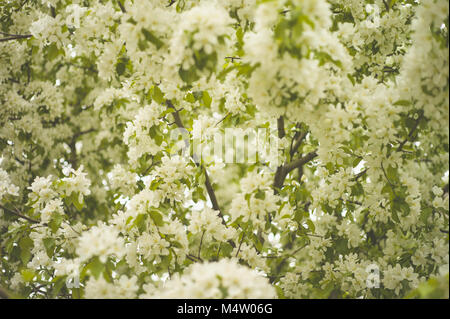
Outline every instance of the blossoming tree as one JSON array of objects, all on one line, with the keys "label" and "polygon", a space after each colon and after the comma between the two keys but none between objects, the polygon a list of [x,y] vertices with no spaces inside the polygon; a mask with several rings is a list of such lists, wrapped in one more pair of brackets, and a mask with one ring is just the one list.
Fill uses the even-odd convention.
[{"label": "blossoming tree", "polygon": [[[0,5],[0,291],[1,297],[60,298],[364,298],[448,297],[449,249],[448,157],[449,145],[449,4],[447,0],[46,0],[4,0]],[[224,159],[210,144],[227,131],[268,133],[262,138],[224,144],[225,153],[233,151],[255,154],[255,160],[236,161],[236,154]],[[269,153],[259,146],[270,145]]]}]

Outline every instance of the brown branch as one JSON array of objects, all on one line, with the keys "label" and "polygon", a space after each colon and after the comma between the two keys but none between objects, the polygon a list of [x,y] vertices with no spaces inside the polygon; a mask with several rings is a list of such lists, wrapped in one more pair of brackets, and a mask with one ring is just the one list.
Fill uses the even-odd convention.
[{"label": "brown branch", "polygon": [[240,57],[228,56],[226,57],[224,58],[226,59],[230,59],[232,63],[233,62],[234,62],[235,59],[238,60],[242,59]]},{"label": "brown branch", "polygon": [[215,126],[216,126],[225,120],[231,113],[230,112],[226,114],[220,121],[215,124]]},{"label": "brown branch", "polygon": [[28,221],[32,223],[40,223],[40,221],[34,219],[26,216],[20,213],[7,208],[4,206],[0,204],[0,208],[4,210],[4,211],[17,216]]},{"label": "brown branch", "polygon": [[284,169],[286,173],[287,174],[293,170],[302,166],[310,161],[316,157],[317,157],[317,155],[316,151],[313,151],[298,159],[285,165],[284,168]]},{"label": "brown branch", "polygon": [[284,121],[284,117],[282,116],[281,116],[277,119],[278,135],[278,136],[280,139],[284,137],[285,135]]},{"label": "brown branch", "polygon": [[243,234],[242,232],[242,237],[240,241],[239,246],[237,250],[235,258],[236,257],[238,257],[241,247],[242,244],[245,236],[245,231]]},{"label": "brown branch", "polygon": [[205,184],[207,192],[209,196],[214,210],[217,210],[222,219],[223,219],[223,215],[222,217],[220,209],[218,202],[213,188],[208,174],[206,169],[201,166],[203,168],[205,175]]},{"label": "brown branch", "polygon": [[172,113],[174,120],[176,124],[179,128],[185,128],[181,120],[179,113],[178,109],[177,111],[173,104],[170,100],[166,100],[166,103],[168,107],[173,109],[176,111]]},{"label": "brown branch", "polygon": [[[207,192],[214,210],[218,211],[218,215],[221,219],[223,225],[226,225],[226,222],[222,213],[216,197],[215,192],[206,169],[200,164],[195,161],[194,161],[196,166],[202,168],[205,174],[205,184]],[[173,117],[176,125],[180,128],[185,128],[180,117],[179,112],[175,107],[171,101],[167,99],[166,102],[167,106],[175,110],[175,112],[172,112]],[[235,246],[234,242],[230,240],[231,241],[228,241],[232,247],[236,247]]]},{"label": "brown branch", "polygon": [[395,184],[394,186],[388,177],[386,172],[384,168],[383,162],[381,162],[381,168],[384,175],[393,193],[396,198],[397,196],[395,190]]},{"label": "brown branch", "polygon": [[76,152],[76,142],[79,137],[85,134],[87,134],[96,131],[94,128],[93,128],[86,130],[77,132],[73,135],[69,144],[70,152],[71,152],[70,155],[69,163],[71,164],[73,169],[76,169],[78,165],[78,162]]},{"label": "brown branch", "polygon": [[278,193],[278,189],[279,189],[283,186],[285,178],[286,178],[289,173],[293,170],[297,168],[301,168],[302,166],[316,157],[317,155],[316,151],[312,152],[311,152],[304,156],[294,161],[284,165],[278,167],[276,172],[273,186],[275,189],[275,193]]},{"label": "brown branch", "polygon": [[295,143],[292,147],[290,153],[291,157],[297,152],[304,139],[305,139],[308,133],[306,130],[305,132],[301,133],[301,134],[297,139]]},{"label": "brown branch", "polygon": [[121,1],[122,0],[117,0],[119,6],[122,12],[122,13],[126,13],[127,12]]},{"label": "brown branch", "polygon": [[195,256],[188,254],[185,256],[190,260],[194,262],[197,262],[202,260],[197,260],[199,259]]},{"label": "brown branch", "polygon": [[423,113],[421,113],[415,122],[414,125],[408,135],[400,144],[397,149],[398,152],[402,150],[405,144],[410,140],[417,129],[423,117]]},{"label": "brown branch", "polygon": [[359,177],[360,178],[367,173],[368,169],[367,168],[357,174],[351,181],[358,181]]},{"label": "brown branch", "polygon": [[202,235],[200,241],[198,252],[198,257],[197,257],[200,261],[201,259],[201,252],[203,241],[204,236],[206,231],[204,230],[202,233]]},{"label": "brown branch", "polygon": [[4,42],[12,40],[23,39],[32,37],[31,33],[26,35],[15,35],[3,38],[0,39],[0,42]]},{"label": "brown branch", "polygon": [[[279,165],[281,166],[278,166],[275,174],[274,183],[275,193],[276,195],[284,182],[285,176],[283,176],[283,165]],[[277,120],[278,137],[281,139],[285,136],[284,121],[284,120],[283,116],[280,116]]]}]

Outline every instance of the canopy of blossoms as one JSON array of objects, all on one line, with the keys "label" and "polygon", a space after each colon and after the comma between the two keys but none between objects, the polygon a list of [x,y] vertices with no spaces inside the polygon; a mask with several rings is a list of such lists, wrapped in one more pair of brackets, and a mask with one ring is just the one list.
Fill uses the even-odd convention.
[{"label": "canopy of blossoms", "polygon": [[30,298],[362,298],[447,297],[449,288],[449,4],[447,0],[7,0],[0,2],[0,296]]}]

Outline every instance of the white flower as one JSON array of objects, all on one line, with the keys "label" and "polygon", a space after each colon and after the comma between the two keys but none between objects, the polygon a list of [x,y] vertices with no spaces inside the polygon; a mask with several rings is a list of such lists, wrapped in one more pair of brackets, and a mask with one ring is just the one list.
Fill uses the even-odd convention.
[{"label": "white flower", "polygon": [[98,256],[102,262],[105,262],[108,256],[113,255],[120,258],[125,254],[125,246],[124,239],[120,236],[118,231],[114,227],[103,224],[99,224],[98,226],[94,226],[90,229],[82,233],[82,234],[78,240],[76,251],[81,261],[87,260],[94,256]]},{"label": "white flower", "polygon": [[195,298],[243,298],[247,299],[274,298],[276,297],[275,289],[269,284],[268,279],[261,276],[252,270],[244,266],[239,265],[236,261],[224,259],[218,262],[198,263],[193,264],[187,269],[181,277],[176,277],[166,283],[165,287],[161,290],[154,293],[153,298]]},{"label": "white flower", "polygon": [[3,196],[8,194],[14,196],[18,196],[19,194],[18,195],[19,188],[13,184],[12,183],[9,176],[7,172],[0,168],[0,200],[1,200]]}]

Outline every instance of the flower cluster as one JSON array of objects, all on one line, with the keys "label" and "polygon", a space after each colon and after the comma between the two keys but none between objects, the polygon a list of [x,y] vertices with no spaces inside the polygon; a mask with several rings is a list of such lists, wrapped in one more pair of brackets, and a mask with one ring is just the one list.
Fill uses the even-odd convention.
[{"label": "flower cluster", "polygon": [[160,298],[237,298],[250,298],[254,299],[271,298],[275,297],[275,290],[268,282],[267,278],[262,277],[249,268],[239,265],[234,261],[225,259],[215,263],[195,264],[185,270],[184,274],[167,282],[164,288],[156,293],[153,297]]}]

